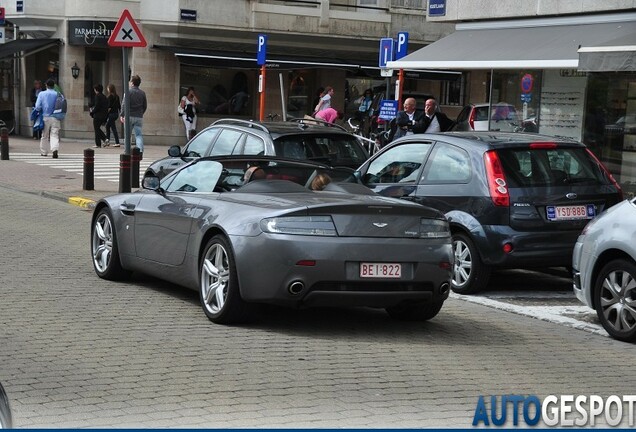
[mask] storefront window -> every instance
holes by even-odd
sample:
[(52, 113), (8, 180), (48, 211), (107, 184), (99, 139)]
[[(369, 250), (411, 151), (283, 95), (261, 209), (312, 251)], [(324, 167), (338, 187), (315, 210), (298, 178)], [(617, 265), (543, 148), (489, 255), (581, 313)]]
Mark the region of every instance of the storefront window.
[(84, 70), (85, 81), (84, 82), (84, 109), (87, 110), (89, 106), (94, 106), (95, 94), (93, 89), (96, 84), (101, 84), (105, 89), (109, 83), (106, 80), (106, 63), (107, 51), (102, 49), (86, 49), (86, 64)]
[(200, 101), (198, 115), (222, 116), (226, 115), (237, 116), (251, 116), (254, 111), (254, 104), (259, 98), (254, 96), (256, 94), (253, 84), (259, 81), (256, 71), (238, 71), (234, 70), (185, 66), (180, 67), (180, 80), (179, 97), (185, 95), (188, 88), (193, 86)]
[[(542, 71), (530, 70), (521, 71), (495, 71), (492, 77), (492, 83), (490, 91), (491, 113), (489, 130), (516, 131), (524, 130), (535, 133), (542, 124), (543, 111), (540, 110), (543, 95), (542, 90)], [(551, 115), (546, 112), (547, 117)]]
[(636, 73), (589, 73), (588, 79), (587, 92), (585, 99), (585, 113), (583, 141), (599, 158), (609, 169), (624, 189), (626, 196), (634, 196), (636, 192)]

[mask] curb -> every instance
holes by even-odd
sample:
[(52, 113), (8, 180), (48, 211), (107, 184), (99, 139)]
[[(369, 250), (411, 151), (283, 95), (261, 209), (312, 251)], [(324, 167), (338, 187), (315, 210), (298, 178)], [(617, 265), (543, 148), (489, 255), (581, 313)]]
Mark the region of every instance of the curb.
[(96, 202), (90, 199), (79, 197), (68, 197), (64, 195), (56, 193), (45, 191), (41, 191), (40, 195), (47, 198), (51, 198), (60, 201), (79, 207), (86, 210), (90, 210), (94, 209)]

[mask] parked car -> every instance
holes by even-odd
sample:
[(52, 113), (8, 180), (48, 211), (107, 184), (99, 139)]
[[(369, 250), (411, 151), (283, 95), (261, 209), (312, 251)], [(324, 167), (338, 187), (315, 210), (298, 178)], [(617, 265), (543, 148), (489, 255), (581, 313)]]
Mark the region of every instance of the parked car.
[(576, 243), (573, 254), (573, 269), (574, 293), (581, 302), (595, 310), (603, 327), (613, 337), (621, 341), (636, 342), (636, 199), (631, 199), (614, 206), (587, 224)]
[[(518, 114), (514, 105), (503, 103), (494, 104), (491, 109), (488, 103), (482, 103), (480, 104), (469, 104), (464, 107), (458, 116), (456, 122), (455, 131), (517, 131), (520, 127), (520, 119)], [(489, 129), (489, 111), (491, 112)]]
[(4, 388), (0, 382), (0, 429), (10, 429), (13, 427), (12, 420), (12, 416), (10, 406), (9, 399)]
[(492, 268), (518, 268), (570, 266), (572, 251), (578, 235), (589, 220), (622, 200), (622, 190), (607, 170), (583, 144), (569, 139), (530, 134), (494, 132), (449, 132), (441, 134), (416, 134), (398, 139), (371, 157), (355, 174), (363, 184), (379, 194), (413, 201), (442, 211), (450, 221), (455, 258), (452, 285), (454, 291), (464, 294), (477, 292), (486, 287)]
[[(160, 180), (155, 176), (145, 176), (140, 192), (113, 195), (96, 203), (92, 219), (91, 242), (92, 261), (97, 276), (110, 280), (125, 279), (131, 271), (138, 271), (199, 291), (203, 312), (215, 323), (237, 322), (249, 317), (249, 304), (272, 303), (294, 307), (325, 306), (365, 306), (383, 308), (395, 319), (428, 320), (438, 313), (450, 291), (452, 252), (448, 222), (439, 211), (401, 200), (378, 196), (362, 185), (350, 182), (353, 178), (351, 170), (330, 168), (321, 164), (260, 156), (200, 157)], [(311, 190), (315, 177), (332, 179), (322, 191)]]
[(208, 156), (229, 155), (268, 155), (303, 160), (319, 161), (334, 166), (344, 166), (355, 169), (368, 158), (368, 154), (354, 135), (340, 127), (321, 124), (316, 121), (305, 121), (301, 119), (288, 122), (259, 122), (235, 119), (221, 119), (199, 132), (182, 150), (180, 146), (171, 146), (168, 150), (168, 156), (151, 164), (147, 169), (147, 174), (163, 177), (178, 167), (196, 158)]

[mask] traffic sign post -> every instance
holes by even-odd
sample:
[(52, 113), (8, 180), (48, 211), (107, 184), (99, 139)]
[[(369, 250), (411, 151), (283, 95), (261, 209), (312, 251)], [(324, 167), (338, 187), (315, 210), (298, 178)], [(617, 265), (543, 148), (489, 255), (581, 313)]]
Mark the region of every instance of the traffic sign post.
[[(392, 38), (380, 38), (379, 59), (379, 65), (381, 72), (381, 76), (386, 77), (386, 98), (389, 99), (390, 89), (389, 91), (390, 83), (390, 78), (393, 74), (393, 70), (387, 68), (387, 63), (393, 60), (394, 43)], [(385, 128), (386, 130), (386, 123)]]
[[(407, 55), (408, 49), (408, 32), (399, 32), (396, 44), (396, 52), (395, 59), (398, 60)], [(395, 97), (398, 102), (401, 101), (402, 98), (404, 78), (404, 72), (403, 68), (399, 68), (398, 78), (396, 82), (396, 88)]]
[(259, 119), (261, 122), (264, 121), (265, 113), (264, 115), (265, 107), (265, 88), (266, 80), (265, 82), (266, 70), (266, 55), (267, 39), (267, 35), (263, 34), (259, 34), (257, 40), (257, 64), (261, 66), (261, 72), (259, 78), (259, 91), (260, 95), (259, 112)]
[(127, 81), (128, 65), (128, 49), (135, 47), (143, 47), (147, 46), (147, 42), (129, 11), (124, 9), (108, 41), (110, 47), (122, 47), (122, 83), (127, 83), (123, 85), (124, 105), (124, 140), (125, 144), (124, 151), (120, 165), (120, 178), (119, 193), (131, 192), (131, 174), (130, 166), (131, 144), (130, 121), (130, 104), (129, 89)]

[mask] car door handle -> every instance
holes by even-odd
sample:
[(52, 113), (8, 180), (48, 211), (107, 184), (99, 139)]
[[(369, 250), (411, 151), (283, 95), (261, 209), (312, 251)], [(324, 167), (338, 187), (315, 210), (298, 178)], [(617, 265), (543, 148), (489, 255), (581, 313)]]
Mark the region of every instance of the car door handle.
[(125, 214), (131, 216), (134, 214), (135, 206), (134, 204), (130, 204), (125, 202), (121, 204), (120, 205), (120, 211)]

